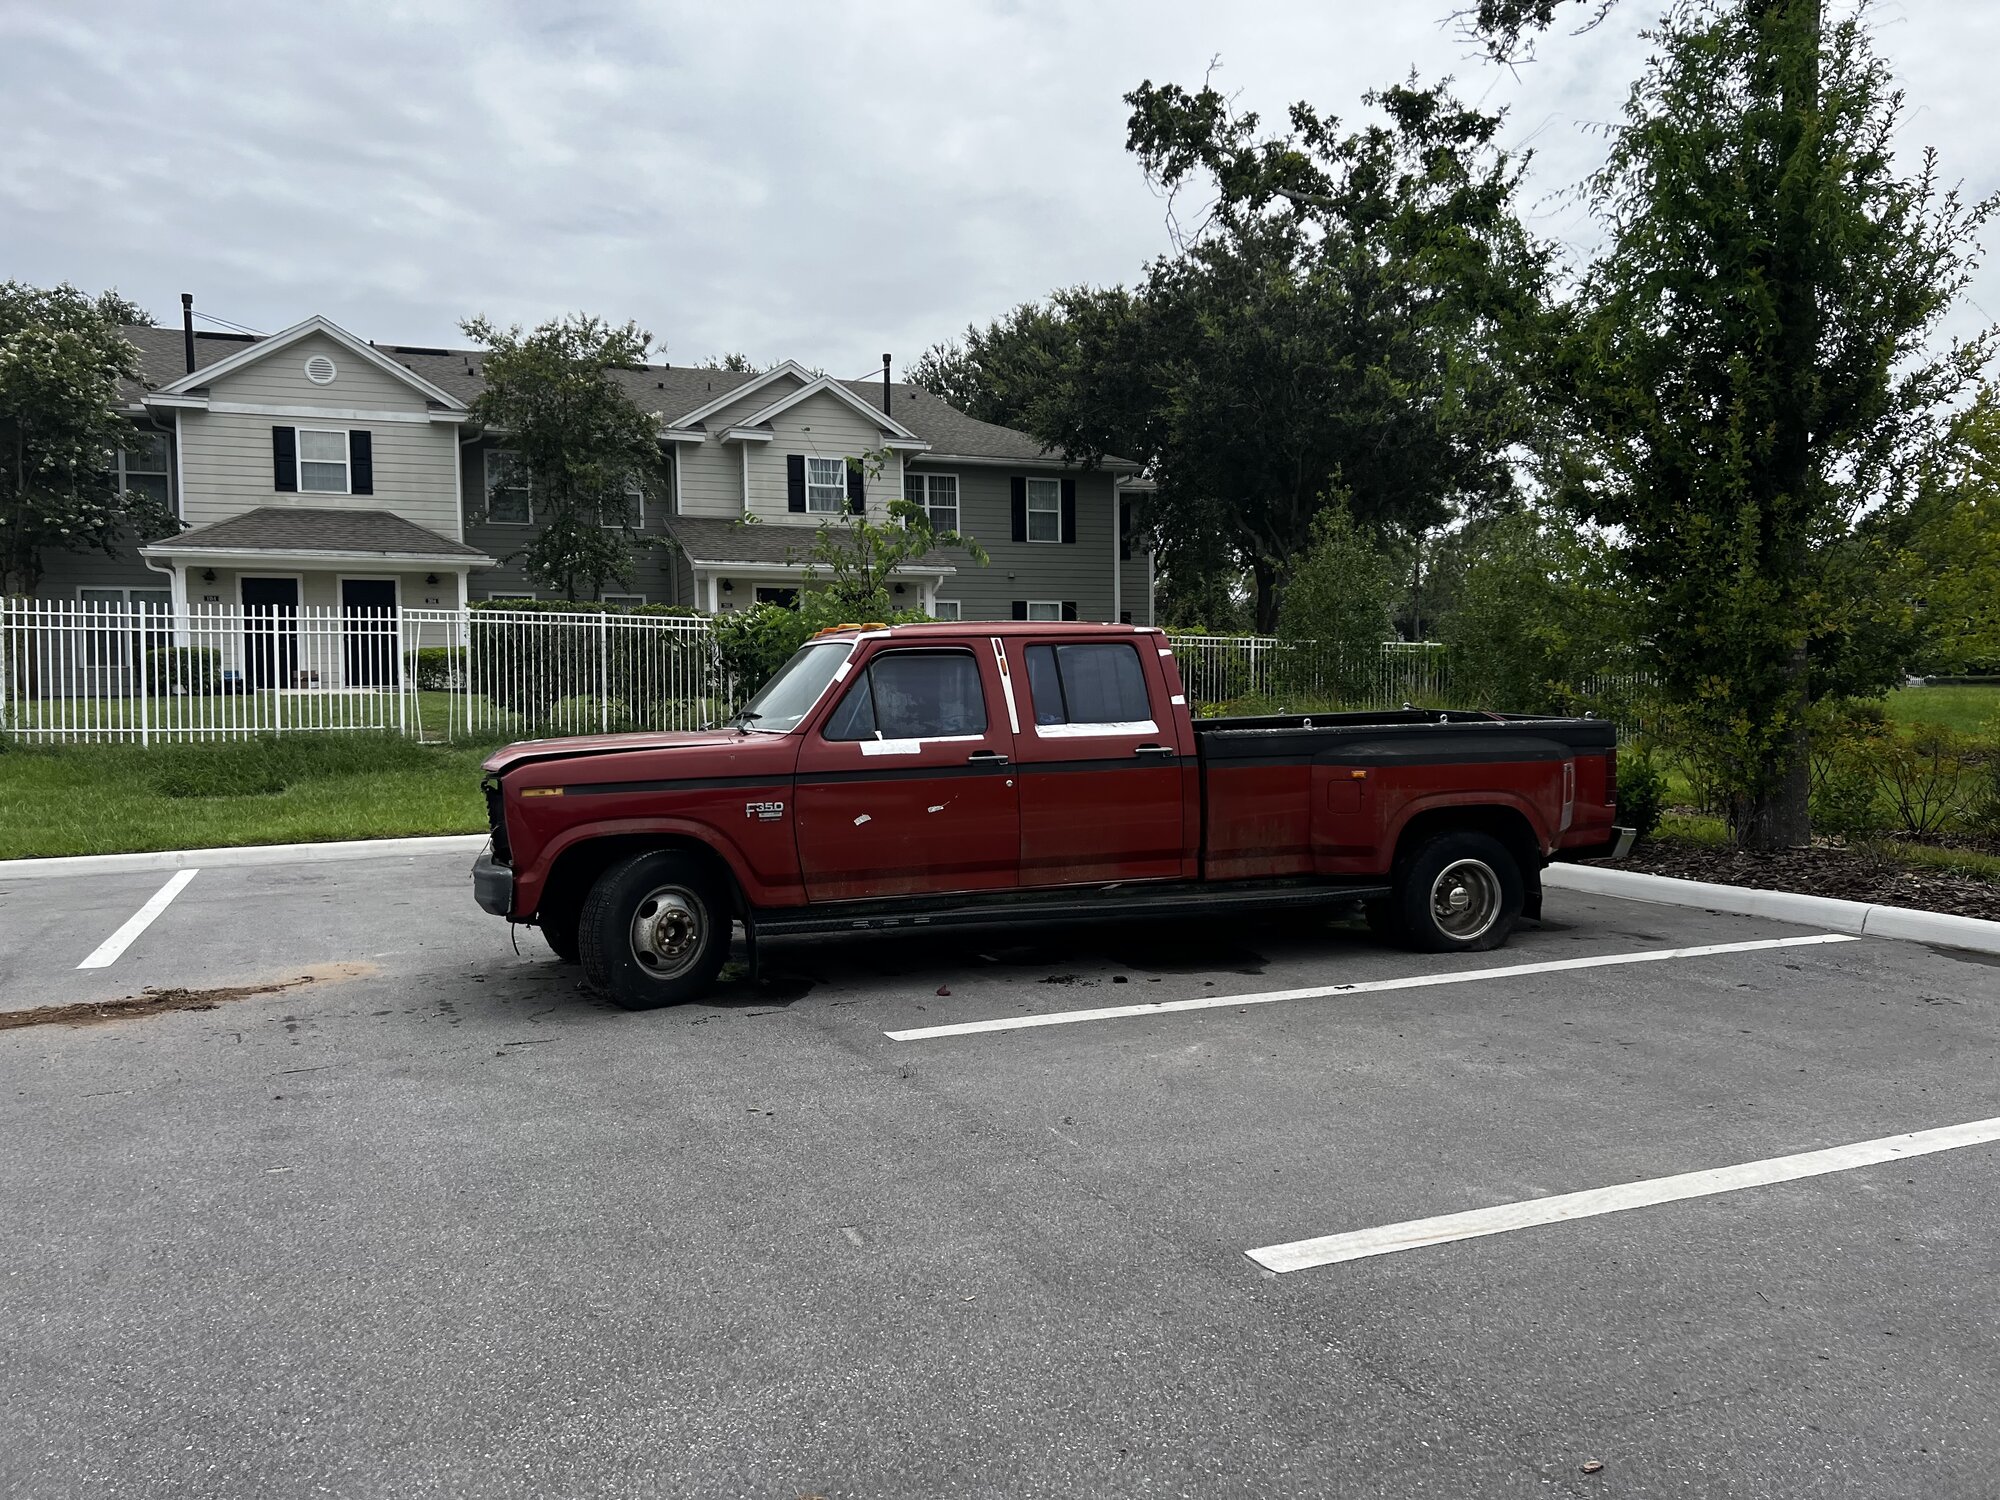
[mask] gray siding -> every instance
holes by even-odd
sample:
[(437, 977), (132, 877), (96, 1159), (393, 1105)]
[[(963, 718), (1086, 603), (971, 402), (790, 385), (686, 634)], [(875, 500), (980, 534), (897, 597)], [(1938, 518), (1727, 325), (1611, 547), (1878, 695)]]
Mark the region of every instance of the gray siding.
[(114, 587), (153, 589), (171, 588), (171, 578), (148, 568), (129, 543), (114, 557), (98, 551), (73, 553), (44, 548), (41, 556), (44, 574), (34, 596), (46, 600), (73, 601), (77, 599), (79, 589)]
[[(959, 479), (961, 531), (977, 539), (991, 557), (983, 567), (964, 555), (953, 559), (959, 571), (939, 588), (938, 598), (960, 602), (962, 618), (969, 620), (1009, 620), (1014, 600), (1075, 601), (1081, 621), (1107, 621), (1112, 613), (1113, 479), (1107, 472), (1084, 471), (1071, 474), (1077, 481), (1077, 540), (1073, 543), (1017, 543), (1012, 541), (1011, 482), (1017, 473), (1006, 468), (917, 464), (913, 471), (957, 473)], [(1126, 607), (1134, 610), (1134, 620), (1143, 622), (1143, 603), (1134, 608), (1128, 579)], [(1048, 470), (1021, 472), (1047, 478)]]
[[(425, 412), (429, 404), (427, 396), (323, 335), (314, 334), (280, 351), (208, 383), (211, 399), (232, 402)], [(321, 354), (335, 363), (336, 378), (325, 386), (314, 383), (303, 373), (307, 360)]]
[[(465, 510), (464, 542), (499, 560), (501, 566), (471, 572), (467, 586), (472, 599), (532, 593), (544, 598), (551, 594), (547, 587), (534, 584), (518, 561), (510, 558), (532, 539), (533, 527), (480, 522), (473, 519), (484, 507), (484, 456), (495, 444), (480, 442), (463, 447)], [(687, 571), (677, 567), (671, 547), (648, 547), (635, 556), (629, 585), (606, 584), (606, 592), (643, 594), (648, 604), (691, 603), (675, 579)], [(647, 503), (642, 530), (646, 535), (666, 541), (664, 504)]]
[[(364, 419), (314, 420), (204, 411), (182, 412), (182, 517), (191, 527), (216, 522), (257, 507), (286, 506), (349, 510), (378, 510), (396, 513), (447, 538), (458, 538), (458, 505), (454, 462), (458, 431), (452, 424), (370, 422)], [(368, 430), (372, 435), (374, 493), (366, 495), (279, 491), (274, 483), (272, 428), (284, 425)]]

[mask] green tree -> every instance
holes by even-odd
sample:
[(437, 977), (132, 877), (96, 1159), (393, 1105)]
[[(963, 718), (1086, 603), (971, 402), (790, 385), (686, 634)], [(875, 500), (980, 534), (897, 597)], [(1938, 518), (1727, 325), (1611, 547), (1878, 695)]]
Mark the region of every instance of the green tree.
[(1608, 231), (1606, 247), (1582, 279), (1550, 375), (1574, 422), (1572, 441), (1601, 467), (1577, 494), (1589, 517), (1624, 537), (1623, 566), (1645, 608), (1660, 681), (1696, 751), (1720, 784), (1737, 839), (1762, 850), (1808, 839), (1808, 723), (1821, 697), (1880, 691), (1897, 663), (1874, 643), (1899, 618), (1895, 570), (1876, 568), (1908, 475), (1937, 435), (1942, 412), (1988, 362), (1989, 339), (1934, 350), (1935, 328), (1965, 285), (1978, 231), (1994, 207), (1939, 189), (1933, 156), (1913, 176), (1898, 173), (1891, 150), (1904, 103), (1855, 19), (1824, 27), (1817, 0), (1753, 0), (1677, 10), (1651, 39), (1656, 48), (1590, 190)]
[(1200, 183), (1214, 192), (1213, 208), (1179, 255), (1155, 262), (1140, 290), (1071, 310), (1080, 379), (1056, 383), (1030, 430), (1069, 453), (1097, 457), (1117, 434), (1127, 455), (1148, 462), (1160, 487), (1153, 511), (1170, 567), (1190, 573), (1205, 559), (1250, 577), (1258, 629), (1275, 627), (1282, 590), (1326, 495), (1344, 493), (1364, 526), (1422, 531), (1459, 511), (1501, 503), (1514, 489), (1508, 451), (1531, 432), (1533, 414), (1505, 357), (1538, 317), (1549, 253), (1526, 236), (1512, 208), (1521, 167), (1493, 145), (1498, 118), (1461, 107), (1444, 89), (1397, 86), (1367, 97), (1384, 119), (1351, 132), (1297, 103), (1283, 135), (1263, 136), (1255, 114), (1234, 115), (1218, 91), (1145, 83), (1132, 92), (1128, 144), (1152, 180), (1173, 192)]
[(631, 497), (640, 493), (647, 505), (665, 507), (671, 492), (671, 464), (659, 443), (659, 422), (609, 377), (613, 369), (643, 364), (653, 347), (652, 336), (630, 321), (619, 327), (587, 315), (571, 315), (542, 324), (528, 333), (475, 317), (462, 324), (465, 333), (489, 351), (482, 363), (486, 385), (471, 407), (475, 418), (502, 441), (515, 473), (530, 491), (536, 531), (518, 556), (538, 583), (572, 600), (594, 597), (608, 580), (627, 584), (637, 551), (660, 543), (634, 527)]
[(1602, 675), (1622, 677), (1632, 674), (1635, 656), (1631, 604), (1620, 584), (1613, 548), (1568, 515), (1523, 511), (1469, 528), (1463, 545), (1453, 550), (1456, 566), (1448, 587), (1451, 605), (1440, 621), (1437, 636), (1448, 646), (1453, 690), (1464, 706), (1511, 712), (1576, 712), (1589, 679)]
[(93, 299), (66, 283), (48, 291), (13, 280), (0, 285), (0, 593), (31, 593), (42, 578), (45, 551), (114, 553), (122, 542), (152, 540), (180, 529), (169, 505), (137, 492), (115, 492), (108, 479), (113, 451), (136, 432), (118, 410), (120, 382), (139, 379), (138, 353), (119, 331), (121, 324), (145, 314), (114, 292)]
[(739, 352), (730, 352), (717, 356), (711, 356), (703, 360), (696, 368), (723, 372), (742, 373), (755, 373), (757, 368), (746, 354)]
[(1279, 677), (1286, 691), (1328, 697), (1344, 703), (1358, 703), (1366, 699), (1378, 676), (1382, 644), (1392, 636), (1392, 610), (1399, 586), (1398, 573), (1374, 536), (1356, 523), (1345, 504), (1335, 499), (1320, 508), (1312, 523), (1310, 544), (1294, 569), (1279, 612), (1278, 633), (1286, 648)]
[(1923, 479), (1908, 525), (1908, 554), (1914, 561), (1909, 588), (1916, 605), (1923, 641), (1917, 665), (1940, 673), (2000, 673), (2000, 395), (1990, 385), (1953, 423), (1950, 442)]
[[(879, 522), (858, 514), (818, 526), (807, 550), (800, 610), (817, 629), (833, 623), (888, 620), (899, 611), (893, 596), (896, 572), (939, 549), (962, 550), (975, 564), (984, 566), (990, 558), (977, 539), (954, 531), (937, 531), (926, 507), (899, 497), (890, 500), (887, 519)], [(849, 457), (846, 462), (879, 480), (885, 466), (885, 451)]]
[(1107, 294), (1085, 286), (1056, 291), (1045, 301), (1023, 303), (984, 328), (968, 325), (961, 339), (934, 344), (921, 355), (910, 372), (910, 381), (979, 420), (1032, 431), (1037, 407), (1046, 403), (1053, 387), (1078, 377), (1076, 334), (1071, 325), (1071, 311)]

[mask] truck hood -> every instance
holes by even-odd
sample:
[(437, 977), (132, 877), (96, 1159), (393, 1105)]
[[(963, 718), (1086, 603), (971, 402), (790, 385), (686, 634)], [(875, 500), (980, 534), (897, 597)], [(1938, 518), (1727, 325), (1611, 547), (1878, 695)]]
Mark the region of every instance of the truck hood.
[[(689, 732), (602, 734), (525, 741), (512, 744), (494, 753), (482, 765), (487, 774), (498, 775), (529, 765), (560, 761), (576, 761), (621, 755), (709, 751), (700, 760), (717, 758), (734, 759), (775, 748), (784, 736), (740, 733), (734, 729)], [(691, 766), (685, 774), (695, 774)]]

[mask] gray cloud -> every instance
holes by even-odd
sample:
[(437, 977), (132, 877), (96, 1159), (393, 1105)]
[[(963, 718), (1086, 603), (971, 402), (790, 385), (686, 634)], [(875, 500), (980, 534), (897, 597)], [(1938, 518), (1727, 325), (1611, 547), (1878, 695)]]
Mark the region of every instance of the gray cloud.
[[(1295, 97), (1353, 119), (1363, 91), (1408, 73), (1456, 73), (1465, 96), (1510, 109), (1509, 138), (1537, 151), (1532, 197), (1536, 228), (1582, 251), (1596, 232), (1566, 188), (1593, 164), (1599, 143), (1583, 127), (1613, 118), (1645, 49), (1633, 33), (1643, 0), (1589, 36), (1549, 38), (1538, 63), (1511, 75), (1474, 59), (1441, 20), (1451, 0), (1347, 3), (873, 3), (269, 5), (0, 2), (0, 275), (117, 287), (169, 318), (183, 289), (214, 314), (267, 330), (317, 311), (381, 341), (456, 342), (458, 318), (476, 312), (523, 323), (575, 308), (642, 320), (681, 361), (731, 349), (864, 375), (887, 349), (903, 365), (928, 343), (1060, 284), (1128, 280), (1167, 246), (1163, 208), (1124, 151), (1123, 93), (1144, 77), (1193, 83), (1219, 54), (1222, 83), (1272, 119)], [(1879, 4), (1872, 22), (1912, 97), (1906, 144), (1938, 146), (1946, 175), (1984, 193), (2000, 179), (2000, 128), (1984, 103), (1981, 73), (2000, 42), (2000, 8), (1970, 0)], [(2000, 312), (2000, 289), (1983, 276), (1974, 297)]]

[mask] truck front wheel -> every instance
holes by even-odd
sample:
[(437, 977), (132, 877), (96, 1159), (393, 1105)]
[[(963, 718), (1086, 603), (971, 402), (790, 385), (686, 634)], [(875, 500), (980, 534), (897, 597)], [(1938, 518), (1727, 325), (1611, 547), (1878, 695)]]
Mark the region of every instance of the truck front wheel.
[(647, 1010), (699, 998), (711, 988), (725, 958), (732, 930), (728, 900), (710, 873), (699, 861), (685, 854), (663, 851), (634, 856), (604, 871), (586, 898), (578, 925), (580, 959), (590, 984), (626, 1010)]
[(1397, 925), (1406, 942), (1422, 951), (1485, 951), (1501, 946), (1513, 929), (1523, 907), (1523, 884), (1519, 866), (1503, 844), (1483, 832), (1461, 831), (1437, 835), (1417, 849), (1400, 874), (1393, 900)]

